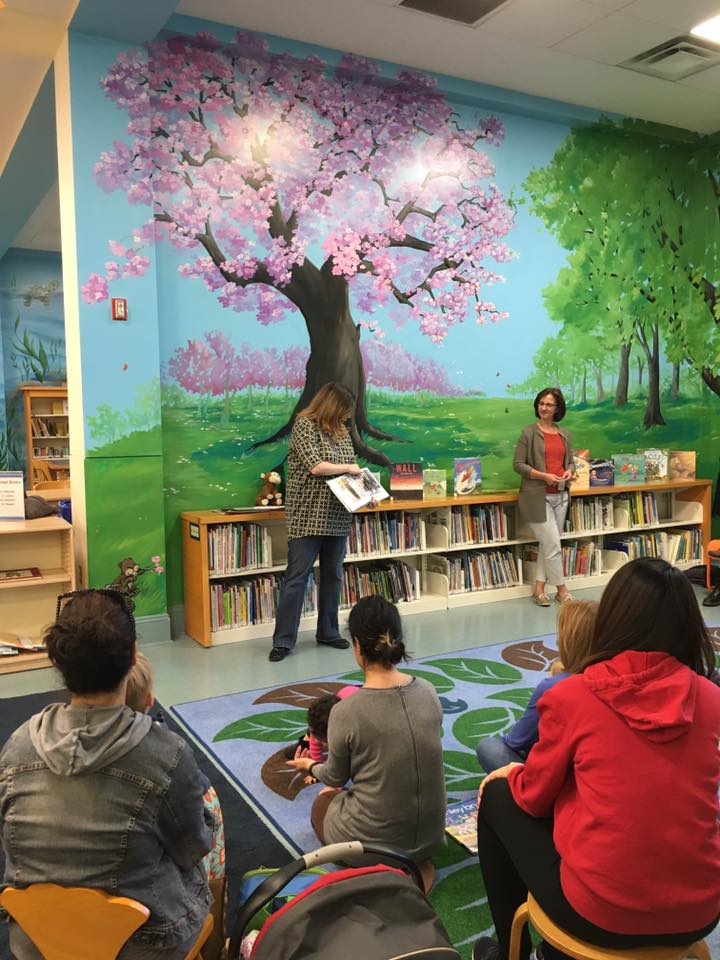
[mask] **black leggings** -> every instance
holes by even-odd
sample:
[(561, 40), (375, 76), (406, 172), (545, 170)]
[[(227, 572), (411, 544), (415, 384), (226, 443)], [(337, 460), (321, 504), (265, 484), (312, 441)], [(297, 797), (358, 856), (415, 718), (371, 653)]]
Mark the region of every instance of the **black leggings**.
[[(565, 898), (560, 881), (560, 858), (553, 841), (553, 820), (531, 817), (519, 808), (515, 802), (506, 779), (498, 779), (489, 783), (483, 794), (478, 820), (478, 838), (479, 858), (502, 960), (508, 959), (511, 927), (516, 909), (525, 902), (529, 891), (554, 922), (571, 934), (596, 946), (618, 949), (648, 946), (686, 946), (707, 936), (717, 924), (717, 919), (702, 930), (680, 934), (629, 935), (612, 933), (595, 926), (577, 913)], [(546, 960), (566, 960), (566, 955), (545, 943), (542, 951)], [(526, 960), (532, 951), (530, 937), (526, 928), (521, 945), (521, 959)]]

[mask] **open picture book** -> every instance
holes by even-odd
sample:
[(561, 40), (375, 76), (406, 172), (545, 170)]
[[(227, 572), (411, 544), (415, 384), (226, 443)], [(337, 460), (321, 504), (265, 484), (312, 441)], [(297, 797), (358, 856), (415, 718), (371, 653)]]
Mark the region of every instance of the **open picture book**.
[(349, 512), (354, 512), (366, 506), (372, 501), (377, 502), (387, 498), (389, 494), (382, 486), (372, 472), (368, 468), (364, 468), (357, 474), (343, 474), (328, 478), (326, 482), (335, 495)]
[(468, 800), (455, 802), (448, 805), (446, 815), (446, 832), (473, 854), (478, 853), (477, 838), (477, 797)]

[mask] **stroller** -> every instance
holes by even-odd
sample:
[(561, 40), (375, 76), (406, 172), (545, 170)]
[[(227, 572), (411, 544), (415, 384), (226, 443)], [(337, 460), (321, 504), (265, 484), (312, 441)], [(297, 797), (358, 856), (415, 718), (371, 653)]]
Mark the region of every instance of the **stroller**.
[(452, 945), (442, 924), (423, 893), (422, 877), (415, 863), (403, 854), (382, 846), (368, 845), (356, 841), (328, 845), (311, 852), (270, 874), (241, 906), (229, 944), (228, 960), (239, 960), (242, 937), (255, 915), (278, 896), (288, 884), (304, 872), (336, 861), (355, 863), (372, 858), (377, 864), (321, 873), (301, 892), (265, 920), (252, 947), (251, 960), (420, 960), (460, 960), (460, 955)]

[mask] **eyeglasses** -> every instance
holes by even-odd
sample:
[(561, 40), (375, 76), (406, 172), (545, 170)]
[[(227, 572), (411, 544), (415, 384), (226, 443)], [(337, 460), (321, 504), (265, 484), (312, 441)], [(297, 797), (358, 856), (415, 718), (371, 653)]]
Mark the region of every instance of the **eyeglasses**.
[(557, 404), (553, 402), (549, 403), (547, 402), (541, 402), (537, 405), (540, 407), (552, 408), (556, 408)]

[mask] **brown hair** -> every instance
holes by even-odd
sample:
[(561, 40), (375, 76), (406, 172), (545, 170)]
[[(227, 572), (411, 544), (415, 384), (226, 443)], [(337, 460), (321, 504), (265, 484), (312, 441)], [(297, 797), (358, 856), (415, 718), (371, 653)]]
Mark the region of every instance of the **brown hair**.
[(561, 604), (557, 622), (557, 644), (563, 670), (572, 673), (580, 672), (581, 666), (592, 653), (595, 629), (599, 606), (598, 601), (582, 600), (572, 600)]
[(127, 706), (138, 712), (146, 712), (149, 706), (147, 700), (153, 686), (152, 668), (148, 658), (139, 650), (136, 654), (136, 660), (128, 676), (125, 701)]
[(624, 651), (663, 652), (674, 657), (700, 675), (711, 676), (715, 668), (715, 653), (690, 583), (683, 573), (661, 558), (641, 558), (626, 563), (617, 570), (605, 589), (599, 605), (592, 651), (580, 668), (611, 658)]
[(336, 437), (342, 434), (344, 422), (352, 416), (355, 405), (355, 399), (352, 393), (344, 386), (336, 382), (329, 382), (320, 388), (308, 405), (298, 413), (298, 416), (314, 421), (322, 432)]
[(564, 417), (566, 413), (566, 402), (562, 391), (557, 387), (549, 387), (540, 391), (536, 396), (533, 403), (535, 414), (539, 419), (539, 403), (542, 398), (548, 395), (552, 396), (556, 404), (556, 408), (553, 418), (555, 422), (561, 421)]

